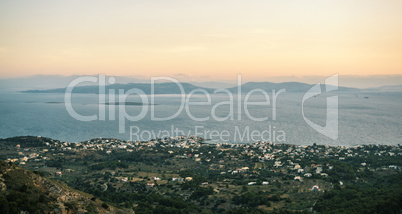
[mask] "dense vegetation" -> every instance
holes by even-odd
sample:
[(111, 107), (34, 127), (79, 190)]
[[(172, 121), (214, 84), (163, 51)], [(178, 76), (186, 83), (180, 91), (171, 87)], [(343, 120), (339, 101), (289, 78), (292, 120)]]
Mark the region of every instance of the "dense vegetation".
[(371, 177), (369, 178), (375, 183), (358, 183), (349, 185), (343, 189), (339, 185), (335, 185), (334, 189), (327, 192), (319, 199), (314, 207), (315, 210), (322, 213), (398, 213), (401, 207), (402, 201), (402, 175), (400, 173), (389, 176), (384, 176), (379, 178)]

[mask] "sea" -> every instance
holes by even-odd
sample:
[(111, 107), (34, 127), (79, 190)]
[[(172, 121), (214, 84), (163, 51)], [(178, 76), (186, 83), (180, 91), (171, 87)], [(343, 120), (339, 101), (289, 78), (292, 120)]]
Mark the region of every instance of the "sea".
[[(114, 98), (108, 95), (88, 94), (72, 94), (70, 101), (63, 94), (41, 93), (27, 93), (8, 91), (2, 91), (0, 95), (0, 138), (7, 138), (17, 136), (41, 136), (69, 142), (80, 142), (95, 138), (116, 138), (122, 140), (146, 140), (183, 135), (189, 135), (202, 137), (211, 143), (249, 143), (257, 141), (302, 145), (321, 144), (335, 146), (350, 146), (368, 144), (381, 144), (396, 145), (402, 143), (401, 125), (402, 121), (402, 92), (346, 92), (324, 96), (313, 96), (303, 101), (304, 93), (280, 93), (274, 100), (274, 93), (260, 94), (256, 93), (250, 96), (241, 95), (217, 94), (207, 95), (200, 93), (196, 93), (191, 96), (171, 95), (154, 95), (151, 103), (151, 96), (141, 97), (133, 95), (126, 97), (127, 105), (115, 104), (121, 96), (117, 94)], [(329, 101), (330, 97), (337, 99), (337, 105)], [(330, 136), (321, 130), (330, 130)], [(70, 113), (68, 110), (67, 103), (71, 103)]]

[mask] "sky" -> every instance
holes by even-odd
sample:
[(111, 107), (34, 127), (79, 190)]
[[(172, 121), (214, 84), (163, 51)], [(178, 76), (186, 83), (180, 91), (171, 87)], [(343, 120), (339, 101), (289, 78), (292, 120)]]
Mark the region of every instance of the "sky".
[(101, 74), (123, 76), (169, 76), (186, 78), (190, 80), (232, 80), (237, 78), (237, 74), (242, 74), (243, 79), (251, 81), (266, 81), (274, 77), (328, 76), (337, 73), (341, 76), (402, 75), (402, 1), (398, 0), (279, 0), (275, 1), (263, 0), (246, 1), (234, 0), (169, 0), (139, 1), (71, 0), (67, 1), (41, 0), (0, 0), (0, 78), (12, 78), (41, 74), (64, 75), (86, 75)]

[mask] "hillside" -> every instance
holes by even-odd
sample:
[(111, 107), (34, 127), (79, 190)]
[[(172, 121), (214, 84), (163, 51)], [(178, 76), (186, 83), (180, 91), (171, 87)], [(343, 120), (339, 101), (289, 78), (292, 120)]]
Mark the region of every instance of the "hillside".
[(5, 161), (0, 160), (0, 213), (4, 214), (11, 213), (21, 213), (25, 212), (32, 213), (113, 213), (134, 213), (131, 211), (125, 211), (116, 209), (88, 194), (77, 191), (61, 183), (41, 177), (39, 172), (34, 172), (26, 170), (14, 164), (3, 162)]
[[(6, 193), (2, 192), (2, 200), (15, 207), (25, 201), (41, 213), (67, 206), (72, 208), (71, 214), (84, 209), (91, 213), (112, 212), (110, 206), (132, 210), (136, 213), (308, 213), (315, 211), (322, 213), (396, 213), (401, 209), (400, 202), (402, 198), (402, 146), (366, 145), (349, 147), (317, 145), (303, 146), (258, 142), (247, 144), (208, 144), (200, 138), (183, 136), (145, 141), (124, 141), (116, 139), (97, 138), (78, 143), (71, 143), (43, 137), (26, 136), (4, 139), (0, 139), (0, 159), (17, 164), (26, 169), (36, 171), (51, 180), (46, 180), (36, 174), (2, 162), (2, 174), (7, 174), (2, 181), (7, 187)], [(92, 201), (93, 196), (107, 203), (110, 210), (102, 210), (102, 201)], [(79, 192), (54, 182), (55, 179), (85, 193)]]

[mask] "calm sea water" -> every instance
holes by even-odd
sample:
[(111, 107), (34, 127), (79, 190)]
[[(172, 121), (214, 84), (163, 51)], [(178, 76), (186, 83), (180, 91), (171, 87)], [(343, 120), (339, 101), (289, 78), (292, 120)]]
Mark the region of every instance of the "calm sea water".
[[(151, 116), (151, 106), (144, 107), (148, 112), (143, 119), (138, 121), (120, 120), (118, 106), (100, 105), (106, 109), (106, 119), (85, 122), (74, 119), (67, 111), (64, 104), (64, 94), (28, 94), (13, 92), (0, 92), (0, 138), (29, 135), (48, 137), (65, 141), (77, 142), (99, 137), (111, 137), (126, 140), (130, 140), (130, 125), (137, 134), (131, 132), (132, 139), (162, 137), (168, 134), (198, 135), (218, 141), (225, 140), (232, 142), (250, 142), (254, 140), (264, 140), (269, 139), (274, 142), (304, 145), (312, 143), (334, 145), (383, 144), (397, 145), (402, 142), (401, 130), (402, 116), (402, 93), (368, 93), (364, 94), (348, 93), (339, 94), (339, 137), (335, 141), (319, 133), (308, 125), (303, 118), (302, 111), (302, 94), (294, 93), (283, 93), (277, 98), (276, 113), (276, 119), (273, 118), (272, 96), (270, 105), (247, 107), (251, 116), (260, 118), (268, 116), (268, 120), (259, 122), (251, 119), (244, 110), (244, 96), (241, 100), (242, 110), (238, 112), (238, 101), (236, 97), (233, 101), (233, 118), (222, 121), (217, 121), (213, 119), (211, 114), (212, 108), (218, 117), (222, 118), (230, 113), (230, 106), (221, 102), (230, 100), (226, 95), (212, 95), (211, 105), (204, 106), (194, 105), (189, 107), (191, 114), (196, 117), (210, 117), (205, 121), (195, 121), (188, 114), (184, 108), (176, 118), (165, 121), (152, 121)], [(307, 100), (304, 106), (305, 117), (317, 124), (324, 126), (327, 112), (326, 97), (316, 97)], [(82, 115), (93, 115), (99, 113), (98, 95), (88, 94), (74, 94), (72, 100), (75, 111)], [(181, 101), (180, 97), (175, 95), (161, 95), (155, 97), (155, 117), (164, 117), (172, 115), (180, 109)], [(142, 110), (143, 106), (126, 106), (126, 111), (129, 115), (136, 116)], [(115, 108), (115, 120), (110, 120), (109, 108)], [(194, 96), (191, 101), (206, 101), (205, 96)], [(264, 101), (264, 97), (256, 95), (249, 99), (253, 101)], [(129, 101), (140, 101), (135, 97), (130, 97)], [(119, 133), (119, 127), (124, 129), (124, 133)]]

